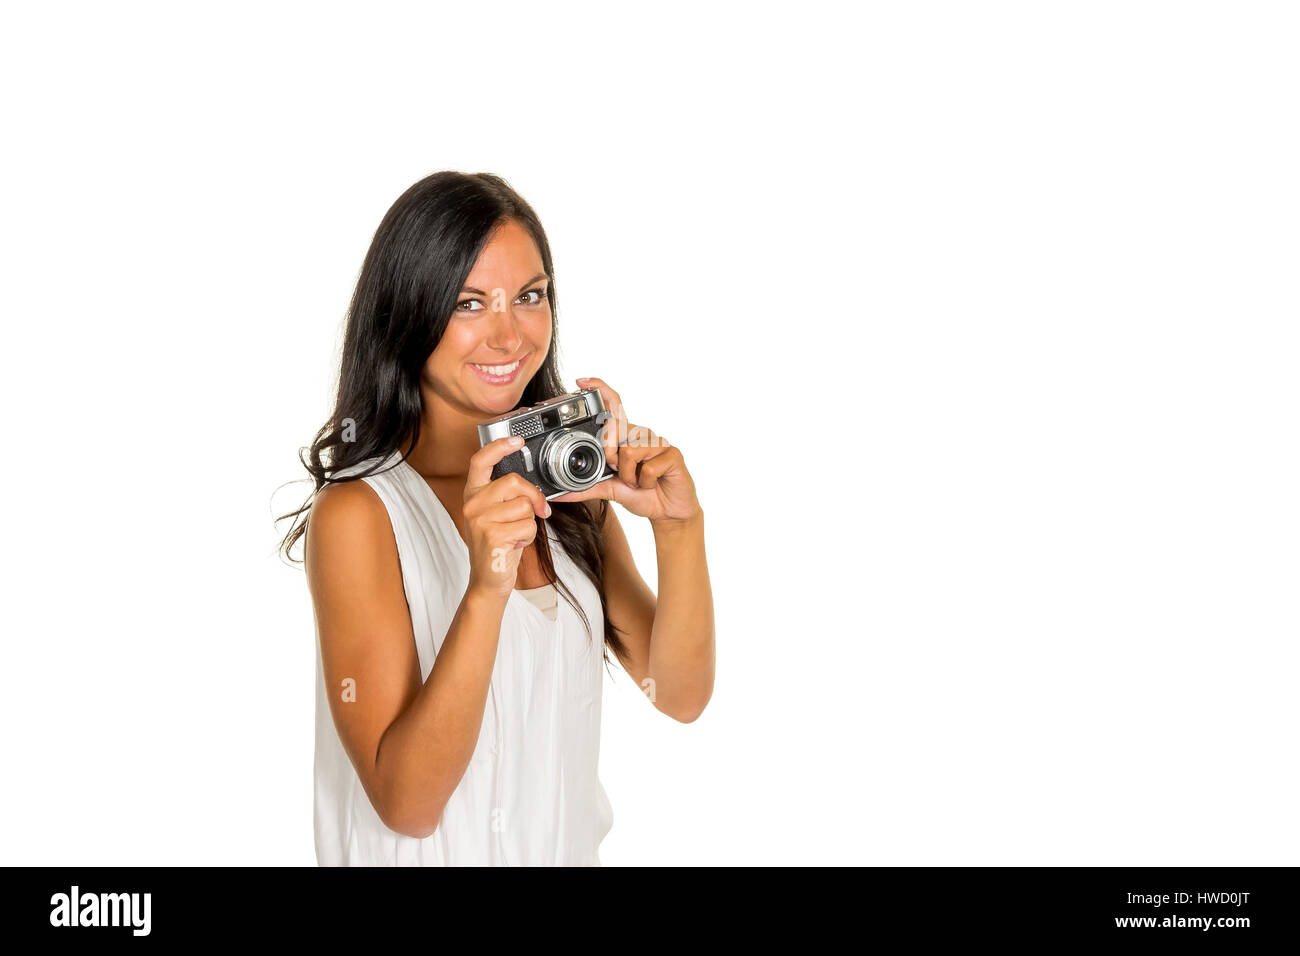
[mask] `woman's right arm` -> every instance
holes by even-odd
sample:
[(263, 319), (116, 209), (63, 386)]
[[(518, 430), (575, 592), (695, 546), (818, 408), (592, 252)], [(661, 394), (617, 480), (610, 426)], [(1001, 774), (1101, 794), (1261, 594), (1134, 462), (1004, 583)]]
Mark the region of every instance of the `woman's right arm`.
[(356, 480), (327, 486), (314, 499), (306, 534), (305, 563), (319, 634), (325, 685), (335, 728), (369, 798), (386, 827), (419, 839), (434, 833), (445, 805), (462, 778), (477, 745), (504, 612), (522, 552), (535, 534), (534, 512), (548, 507), (537, 488), (515, 475), (488, 483), (486, 473), (509, 447), (493, 443), (474, 456), (466, 492), (465, 516), (471, 541), (471, 580), (438, 652), (427, 681), (422, 682), (394, 535), (385, 506), (367, 482)]
[(477, 742), (505, 604), (474, 592), (467, 592), (454, 618), (426, 683), (421, 684), (418, 660), (394, 536), (385, 507), (368, 483), (358, 480), (328, 486), (317, 495), (310, 513), (305, 549), (306, 572), (316, 614), (325, 684), (335, 728), (369, 798), (385, 826), (407, 836), (424, 837), (434, 832), (443, 807), (465, 771)]

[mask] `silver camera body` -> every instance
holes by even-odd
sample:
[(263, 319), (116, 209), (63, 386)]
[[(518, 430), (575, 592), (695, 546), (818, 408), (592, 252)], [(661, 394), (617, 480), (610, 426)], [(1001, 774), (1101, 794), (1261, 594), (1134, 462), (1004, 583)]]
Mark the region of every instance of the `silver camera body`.
[(548, 500), (569, 492), (582, 491), (617, 473), (608, 463), (601, 438), (604, 423), (610, 416), (598, 389), (590, 388), (562, 395), (531, 406), (521, 408), (477, 426), (481, 446), (504, 437), (519, 435), (525, 439), (525, 445), (505, 456), (492, 470), (492, 479), (515, 472), (539, 487)]

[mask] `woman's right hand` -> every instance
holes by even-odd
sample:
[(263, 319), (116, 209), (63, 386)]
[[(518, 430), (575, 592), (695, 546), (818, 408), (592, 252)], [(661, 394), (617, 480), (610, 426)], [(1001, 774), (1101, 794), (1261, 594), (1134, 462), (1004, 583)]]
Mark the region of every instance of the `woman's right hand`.
[(518, 566), (525, 548), (534, 540), (537, 530), (536, 517), (548, 517), (552, 511), (540, 488), (518, 474), (509, 474), (493, 480), (491, 474), (493, 467), (502, 459), (522, 446), (523, 441), (512, 436), (488, 443), (471, 456), (464, 493), (463, 518), (466, 528), (470, 561), (469, 590), (507, 598), (515, 585)]

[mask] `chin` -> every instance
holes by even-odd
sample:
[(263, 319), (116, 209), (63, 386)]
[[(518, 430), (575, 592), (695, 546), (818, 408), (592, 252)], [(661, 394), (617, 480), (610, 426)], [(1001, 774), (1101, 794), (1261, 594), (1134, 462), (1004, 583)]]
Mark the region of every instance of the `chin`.
[(481, 388), (472, 394), (473, 400), (472, 404), (486, 415), (497, 416), (513, 410), (521, 406), (523, 387), (515, 388), (506, 389), (495, 389), (487, 393)]
[(520, 403), (520, 399), (516, 398), (512, 400), (505, 399), (494, 402), (480, 403), (479, 407), (485, 413), (494, 417), (507, 413), (519, 407)]

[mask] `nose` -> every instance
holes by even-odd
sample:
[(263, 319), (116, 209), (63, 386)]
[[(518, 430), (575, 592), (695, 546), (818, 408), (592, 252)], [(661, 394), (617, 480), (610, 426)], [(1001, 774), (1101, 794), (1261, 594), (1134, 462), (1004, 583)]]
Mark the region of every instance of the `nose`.
[(499, 351), (508, 356), (516, 352), (522, 343), (522, 337), (511, 305), (507, 305), (502, 311), (495, 311), (491, 313), (491, 319), (485, 342), (489, 348)]

